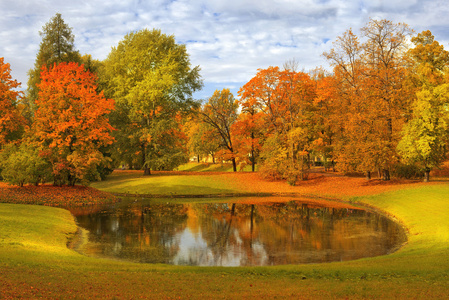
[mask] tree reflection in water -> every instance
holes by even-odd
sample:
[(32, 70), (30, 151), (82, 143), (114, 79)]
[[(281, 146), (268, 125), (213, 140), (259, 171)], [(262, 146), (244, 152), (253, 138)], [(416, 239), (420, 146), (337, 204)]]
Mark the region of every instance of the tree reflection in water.
[(392, 251), (405, 241), (405, 234), (400, 226), (381, 215), (352, 207), (340, 208), (318, 206), (312, 202), (297, 201), (257, 204), (225, 203), (211, 203), (157, 204), (146, 201), (126, 201), (95, 212), (84, 212), (77, 210), (76, 215), (79, 225), (89, 231), (89, 243), (80, 251), (89, 255), (112, 257), (145, 263), (163, 263), (181, 265), (216, 266), (254, 266), (311, 263), (350, 260), (359, 258), (386, 254)]

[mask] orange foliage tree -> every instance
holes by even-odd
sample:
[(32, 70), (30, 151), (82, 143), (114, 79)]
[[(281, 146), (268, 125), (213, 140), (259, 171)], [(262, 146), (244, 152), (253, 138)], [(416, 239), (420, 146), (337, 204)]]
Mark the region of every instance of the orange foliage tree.
[(250, 163), (253, 173), (255, 170), (255, 166), (261, 150), (263, 141), (263, 129), (264, 125), (263, 114), (252, 107), (243, 107), (242, 110), (234, 124), (232, 124), (231, 131), (236, 141), (234, 144), (237, 149), (239, 163), (242, 168)]
[(339, 109), (338, 94), (338, 83), (335, 78), (335, 77), (318, 68), (313, 74), (313, 77), (316, 83), (316, 96), (313, 102), (314, 108), (314, 113), (312, 117), (312, 121), (315, 126), (315, 130), (316, 134), (315, 139), (312, 143), (312, 147), (315, 153), (321, 156), (323, 160), (323, 164), (326, 170), (331, 167), (335, 172), (335, 147), (340, 129), (338, 116), (335, 112)]
[(398, 157), (395, 150), (400, 137), (401, 129), (404, 123), (404, 117), (409, 109), (410, 96), (404, 86), (404, 81), (406, 74), (404, 55), (407, 48), (407, 38), (411, 32), (407, 25), (400, 23), (396, 24), (386, 20), (372, 20), (360, 30), (365, 40), (362, 44), (356, 35), (349, 30), (334, 43), (334, 49), (324, 54), (329, 60), (334, 68), (334, 73), (339, 85), (339, 100), (341, 109), (336, 111), (340, 120), (337, 124), (342, 128), (338, 146), (339, 157), (338, 161), (344, 171), (365, 171), (369, 179), (371, 170), (382, 171), (382, 175), (385, 180), (390, 179), (390, 172), (398, 161)]
[(20, 86), (20, 83), (12, 79), (10, 65), (4, 62), (4, 58), (0, 56), (0, 145), (6, 144), (9, 140), (14, 139), (14, 133), (17, 133), (21, 127), (25, 124), (25, 120), (21, 115), (18, 109), (18, 101), (22, 94), (14, 89)]
[(298, 174), (303, 180), (306, 176), (310, 148), (314, 133), (311, 120), (316, 89), (316, 85), (307, 73), (297, 72), (293, 69), (286, 69), (282, 71), (277, 67), (271, 67), (260, 71), (253, 78), (240, 89), (239, 93), (243, 107), (253, 108), (264, 114), (266, 122), (266, 129), (267, 139), (261, 157), (263, 162), (262, 169), (270, 177), (279, 177), (289, 178), (289, 183), (295, 184)]
[[(364, 83), (365, 66), (363, 60), (362, 46), (357, 36), (350, 30), (348, 30), (334, 42), (334, 48), (330, 51), (323, 54), (329, 61), (333, 69), (336, 90), (335, 107), (331, 116), (331, 120), (332, 126), (337, 134), (335, 141), (335, 154), (338, 164), (339, 170), (346, 172), (355, 171), (366, 171), (368, 176), (375, 167), (370, 155), (366, 151), (369, 147), (365, 148), (372, 135), (372, 131), (371, 120), (368, 116), (369, 110), (367, 96), (365, 92)], [(320, 89), (319, 96), (323, 95), (324, 90)]]
[(96, 91), (95, 76), (91, 73), (85, 70), (83, 66), (75, 63), (62, 63), (49, 69), (44, 66), (41, 73), (41, 82), (39, 86), (39, 96), (36, 102), (37, 108), (33, 130), (35, 138), (40, 142), (44, 149), (42, 155), (50, 161), (53, 171), (54, 183), (58, 185), (66, 184), (73, 185), (77, 182), (87, 181), (88, 176), (95, 175), (96, 166), (106, 159), (100, 151), (101, 147), (111, 144), (113, 140), (110, 134), (113, 129), (109, 123), (107, 114), (115, 108), (113, 100), (105, 98), (103, 94)]

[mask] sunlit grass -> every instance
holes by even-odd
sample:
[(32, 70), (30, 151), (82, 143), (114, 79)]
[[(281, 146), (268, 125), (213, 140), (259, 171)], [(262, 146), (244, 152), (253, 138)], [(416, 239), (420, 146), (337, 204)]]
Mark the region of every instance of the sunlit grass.
[[(177, 168), (177, 171), (198, 172), (233, 172), (233, 169), (232, 164), (228, 163), (206, 163), (190, 162), (182, 165)], [(250, 165), (245, 165), (241, 170), (239, 166), (237, 171), (249, 172), (253, 171), (252, 170), (252, 166)], [(256, 172), (258, 168), (256, 164)]]
[(368, 298), (383, 299), (445, 299), (449, 285), (449, 184), (440, 184), (401, 190), (368, 197), (353, 198), (352, 200), (373, 206), (389, 214), (404, 224), (409, 231), (408, 242), (402, 249), (390, 255), (347, 262), (290, 266), (239, 268), (209, 268), (138, 264), (86, 257), (66, 248), (67, 238), (77, 230), (72, 216), (66, 210), (36, 206), (0, 204), (0, 298), (17, 298), (21, 296), (28, 298), (84, 298), (122, 299), (145, 297), (157, 299), (164, 298), (258, 298), (329, 299), (335, 298), (364, 299)]
[(207, 176), (199, 175), (191, 175), (187, 176), (181, 175), (159, 175), (143, 176), (143, 172), (136, 172), (125, 174), (115, 172), (104, 181), (92, 183), (92, 187), (108, 192), (120, 193), (141, 194), (178, 195), (211, 194), (216, 194), (238, 192), (238, 190), (232, 187), (224, 181), (219, 178), (220, 174)]
[(0, 252), (3, 257), (12, 257), (19, 261), (22, 259), (19, 255), (24, 250), (26, 254), (34, 256), (38, 253), (43, 253), (47, 256), (60, 256), (74, 255), (67, 247), (67, 241), (77, 229), (73, 216), (66, 210), (42, 206), (27, 205), (5, 204), (0, 204)]

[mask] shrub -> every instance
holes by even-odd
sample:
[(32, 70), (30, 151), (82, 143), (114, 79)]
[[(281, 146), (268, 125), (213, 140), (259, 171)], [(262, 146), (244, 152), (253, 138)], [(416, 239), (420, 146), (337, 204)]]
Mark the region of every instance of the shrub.
[(422, 178), (424, 175), (422, 169), (415, 165), (405, 164), (401, 163), (397, 165), (396, 165), (392, 172), (394, 177), (408, 179), (413, 179)]
[(1, 174), (4, 180), (5, 181), (22, 187), (25, 184), (32, 184), (37, 185), (48, 180), (51, 175), (51, 168), (48, 162), (38, 154), (40, 154), (39, 148), (34, 144), (27, 142), (23, 142), (18, 146), (12, 143), (6, 146), (1, 153), (0, 157), (1, 159), (1, 167), (2, 169)]

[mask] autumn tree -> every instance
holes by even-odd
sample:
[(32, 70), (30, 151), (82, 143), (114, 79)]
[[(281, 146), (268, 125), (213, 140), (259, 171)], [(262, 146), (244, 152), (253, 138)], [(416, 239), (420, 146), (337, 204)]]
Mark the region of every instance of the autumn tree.
[(395, 150), (400, 137), (400, 132), (404, 122), (402, 116), (409, 106), (410, 98), (403, 88), (406, 72), (404, 56), (408, 46), (407, 40), (411, 32), (408, 26), (402, 23), (396, 23), (386, 20), (371, 20), (366, 26), (362, 28), (362, 33), (367, 39), (363, 46), (366, 69), (365, 74), (370, 91), (369, 100), (372, 104), (370, 109), (373, 114), (374, 123), (377, 128), (377, 145), (382, 145), (376, 155), (380, 162), (380, 166), (383, 171), (383, 178), (387, 181), (390, 177), (389, 171), (398, 159)]
[(410, 60), (410, 74), (409, 79), (416, 92), (416, 96), (413, 101), (411, 118), (402, 131), (402, 138), (398, 145), (398, 150), (405, 162), (418, 165), (420, 169), (425, 175), (424, 180), (429, 182), (429, 176), (431, 169), (439, 167), (446, 158), (448, 143), (449, 115), (447, 108), (449, 105), (449, 85), (447, 78), (449, 63), (449, 52), (445, 50), (443, 46), (436, 41), (430, 31), (425, 31), (412, 38), (415, 47), (409, 50), (408, 53)]
[(396, 24), (386, 20), (371, 20), (366, 26), (361, 29), (362, 43), (350, 29), (334, 43), (334, 49), (324, 55), (331, 63), (334, 68), (335, 77), (340, 84), (339, 97), (341, 104), (340, 116), (341, 138), (338, 142), (339, 164), (342, 168), (351, 171), (365, 171), (369, 179), (371, 171), (377, 169), (382, 171), (382, 175), (385, 180), (390, 179), (390, 170), (398, 161), (396, 150), (404, 120), (410, 101), (410, 97), (403, 85), (406, 74), (406, 68), (404, 56), (407, 46), (407, 39), (411, 32), (408, 26), (400, 23)]
[(339, 119), (337, 111), (339, 110), (338, 93), (338, 84), (335, 77), (321, 69), (318, 69), (311, 73), (316, 84), (316, 96), (313, 101), (314, 111), (312, 117), (312, 121), (316, 128), (315, 129), (316, 134), (315, 139), (312, 143), (312, 148), (315, 152), (320, 154), (323, 160), (323, 164), (326, 170), (331, 167), (335, 172), (335, 160), (336, 152), (335, 148), (338, 134), (340, 133), (341, 127), (340, 125), (342, 120)]
[(209, 124), (221, 138), (221, 143), (222, 147), (225, 152), (223, 157), (227, 158), (232, 161), (233, 167), (233, 171), (237, 172), (236, 151), (234, 144), (234, 137), (232, 136), (231, 129), (232, 124), (237, 120), (238, 112), (237, 114), (238, 104), (233, 95), (229, 89), (223, 89), (222, 91), (216, 90), (213, 95), (209, 98), (207, 103), (204, 105), (200, 111), (201, 118), (203, 122)]
[[(338, 166), (340, 170), (346, 172), (357, 171), (366, 172), (368, 178), (370, 178), (372, 170), (376, 169), (376, 164), (373, 156), (365, 151), (370, 148), (373, 132), (372, 120), (369, 116), (370, 112), (367, 90), (364, 86), (366, 77), (364, 76), (366, 67), (363, 58), (362, 44), (358, 36), (354, 34), (352, 30), (348, 30), (343, 35), (338, 37), (334, 43), (334, 47), (328, 52), (323, 54), (328, 60), (333, 68), (333, 77), (335, 90), (334, 109), (329, 119), (336, 134), (334, 145), (335, 157), (338, 162)], [(326, 95), (327, 91), (319, 87), (318, 90), (318, 101), (321, 102), (321, 98), (326, 98), (331, 95)]]
[(113, 139), (110, 134), (113, 129), (109, 123), (107, 115), (114, 109), (114, 101), (105, 98), (103, 94), (96, 91), (95, 77), (92, 73), (85, 71), (83, 66), (75, 63), (61, 63), (50, 68), (44, 66), (41, 73), (41, 83), (38, 84), (39, 96), (36, 102), (38, 107), (33, 125), (34, 138), (41, 143), (43, 150), (42, 154), (51, 164), (55, 184), (60, 185), (65, 183), (73, 185), (77, 182), (86, 182), (89, 176), (96, 172), (96, 166), (106, 159), (98, 149), (113, 142)]
[[(85, 70), (90, 72), (94, 74), (98, 74), (100, 69), (103, 67), (103, 63), (95, 58), (94, 60), (90, 54), (85, 54), (80, 57), (80, 63), (84, 66)], [(101, 90), (102, 90), (100, 86), (99, 88)], [(97, 81), (99, 81), (98, 79), (97, 77)]]
[[(173, 156), (174, 146), (180, 144), (165, 144), (174, 141), (165, 137), (171, 133), (181, 134), (176, 116), (181, 112), (188, 112), (196, 103), (192, 97), (193, 93), (202, 87), (198, 66), (192, 68), (185, 45), (177, 44), (173, 35), (162, 34), (160, 30), (145, 30), (129, 33), (109, 54), (100, 73), (102, 86), (104, 86), (106, 95), (116, 100), (117, 111), (113, 113), (124, 115), (112, 117), (120, 122), (113, 125), (119, 129), (114, 134), (117, 140), (121, 141), (121, 148), (139, 149), (138, 153), (141, 158), (141, 166), (144, 170), (144, 174), (149, 174), (152, 167), (168, 169), (175, 167), (176, 163), (169, 161), (172, 157), (178, 163), (182, 163), (178, 158), (186, 151), (185, 147), (178, 148), (177, 156)], [(153, 164), (154, 159), (160, 162), (165, 161), (167, 165)]]
[(32, 118), (35, 110), (35, 102), (38, 97), (38, 85), (40, 82), (41, 78), (40, 74), (44, 66), (48, 68), (52, 67), (55, 63), (58, 64), (62, 62), (80, 62), (80, 53), (75, 49), (74, 42), (74, 36), (72, 33), (72, 28), (67, 25), (64, 21), (61, 14), (57, 13), (49, 22), (45, 24), (39, 34), (42, 38), (36, 58), (34, 68), (28, 71), (28, 84), (26, 102), (27, 106), (27, 110), (26, 114), (28, 118)]
[(199, 163), (202, 156), (208, 157), (211, 156), (214, 164), (215, 162), (215, 153), (220, 150), (222, 144), (221, 141), (221, 136), (216, 132), (212, 126), (207, 123), (201, 121), (201, 117), (197, 115), (193, 115), (193, 117), (187, 122), (185, 127), (188, 138), (188, 146), (191, 156), (197, 156), (197, 160)]
[(21, 92), (16, 90), (21, 84), (16, 80), (12, 79), (10, 65), (4, 62), (4, 58), (0, 56), (0, 146), (1, 146), (10, 141), (18, 138), (25, 124), (25, 120), (21, 115), (18, 107), (18, 103), (21, 98)]
[(267, 146), (262, 149), (265, 166), (268, 173), (272, 174), (270, 166), (274, 166), (269, 154), (271, 152), (288, 167), (280, 176), (290, 178), (290, 183), (295, 184), (297, 175), (305, 180), (308, 167), (310, 144), (313, 139), (313, 125), (310, 121), (313, 98), (315, 97), (315, 85), (308, 74), (287, 69), (282, 71), (277, 67), (271, 67), (260, 71), (250, 81), (243, 86), (239, 92), (241, 99), (242, 105), (256, 108), (265, 115), (267, 135), (272, 135), (275, 140), (267, 144), (278, 145), (279, 149)]
[(258, 111), (253, 107), (242, 107), (242, 110), (236, 121), (231, 128), (232, 135), (234, 136), (237, 143), (235, 143), (238, 150), (239, 158), (243, 165), (251, 165), (252, 171), (255, 172), (256, 164), (258, 160), (263, 143), (264, 137), (264, 121), (262, 112)]

